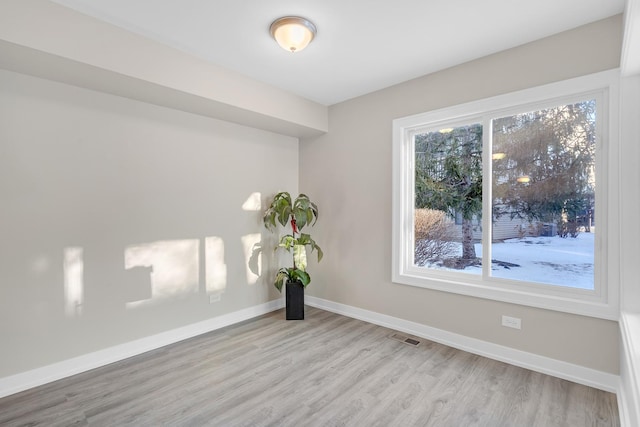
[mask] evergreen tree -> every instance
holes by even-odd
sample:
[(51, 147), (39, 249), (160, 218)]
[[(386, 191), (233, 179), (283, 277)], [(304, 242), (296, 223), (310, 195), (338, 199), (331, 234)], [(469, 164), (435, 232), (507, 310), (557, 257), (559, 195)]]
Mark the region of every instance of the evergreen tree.
[(473, 227), (472, 220), (482, 214), (482, 126), (478, 124), (415, 135), (415, 152), (416, 156), (415, 179), (416, 208), (425, 208), (443, 211), (453, 218), (458, 214), (462, 216), (462, 257), (464, 261), (475, 260), (476, 256), (473, 238)]
[(558, 222), (558, 233), (564, 237), (569, 234), (575, 237), (581, 220), (593, 211), (595, 181), (594, 174), (595, 144), (595, 100), (496, 119), (493, 123), (493, 177), (494, 217), (509, 213), (512, 218), (516, 217), (547, 222)]

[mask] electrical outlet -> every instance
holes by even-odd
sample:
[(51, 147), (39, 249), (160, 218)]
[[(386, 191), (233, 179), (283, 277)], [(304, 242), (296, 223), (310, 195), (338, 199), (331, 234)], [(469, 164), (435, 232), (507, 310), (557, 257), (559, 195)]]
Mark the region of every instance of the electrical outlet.
[(521, 329), (521, 319), (519, 318), (512, 317), (503, 315), (502, 318), (502, 326), (503, 326), (516, 329)]
[(213, 293), (212, 295), (211, 293), (209, 297), (210, 303), (214, 303), (220, 301), (221, 297), (221, 294), (219, 293)]

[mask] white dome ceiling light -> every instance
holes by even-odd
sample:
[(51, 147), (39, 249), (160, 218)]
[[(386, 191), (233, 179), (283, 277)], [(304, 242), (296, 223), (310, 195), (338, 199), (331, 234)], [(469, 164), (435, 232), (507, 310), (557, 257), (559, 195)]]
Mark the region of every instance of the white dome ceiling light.
[(270, 32), (273, 37), (282, 48), (293, 53), (301, 51), (312, 41), (316, 34), (317, 30), (315, 25), (305, 18), (294, 16), (288, 16), (277, 19), (270, 25)]

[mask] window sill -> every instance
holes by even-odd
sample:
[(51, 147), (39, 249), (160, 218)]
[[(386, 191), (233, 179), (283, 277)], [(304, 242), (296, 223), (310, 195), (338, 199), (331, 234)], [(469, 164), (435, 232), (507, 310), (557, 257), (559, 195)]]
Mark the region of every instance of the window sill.
[(397, 284), (406, 285), (486, 299), (533, 307), (609, 320), (617, 321), (619, 317), (618, 305), (605, 303), (597, 300), (579, 299), (572, 298), (568, 295), (562, 295), (562, 291), (558, 290), (555, 294), (548, 292), (544, 294), (534, 291), (528, 291), (524, 289), (511, 289), (486, 284), (482, 282), (480, 277), (476, 278), (470, 277), (468, 281), (462, 281), (437, 277), (433, 278), (426, 278), (422, 276), (407, 274), (394, 274), (392, 281)]

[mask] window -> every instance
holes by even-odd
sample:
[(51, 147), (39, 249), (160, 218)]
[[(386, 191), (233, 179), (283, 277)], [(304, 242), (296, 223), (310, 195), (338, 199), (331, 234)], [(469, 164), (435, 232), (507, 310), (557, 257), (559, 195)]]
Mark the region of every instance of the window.
[(492, 119), (492, 185), (491, 276), (560, 286), (594, 290), (594, 252), (596, 229), (594, 222), (596, 181), (595, 176), (596, 132), (602, 107), (597, 99), (587, 96), (580, 101), (546, 108)]
[(620, 238), (614, 226), (617, 209), (606, 189), (616, 184), (617, 126), (612, 126), (616, 113), (617, 72), (611, 71), (395, 120), (393, 145), (394, 163), (393, 278), (395, 282), (605, 318), (616, 318), (617, 290), (614, 279), (615, 269), (607, 269), (607, 254)]

